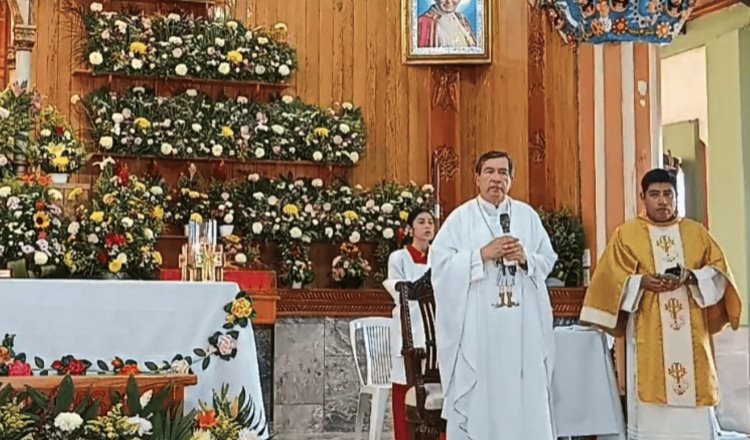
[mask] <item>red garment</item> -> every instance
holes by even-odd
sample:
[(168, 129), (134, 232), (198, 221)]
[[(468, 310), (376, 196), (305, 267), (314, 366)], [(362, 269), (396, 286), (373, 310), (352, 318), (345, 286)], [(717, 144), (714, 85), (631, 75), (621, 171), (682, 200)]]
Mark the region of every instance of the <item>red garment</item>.
[(392, 412), (393, 418), (394, 440), (408, 440), (408, 425), (406, 415), (406, 406), (405, 402), (406, 394), (409, 388), (408, 385), (393, 383), (392, 386)]
[(423, 252), (418, 249), (411, 244), (407, 246), (407, 250), (412, 258), (413, 262), (417, 264), (427, 264), (428, 259), (427, 252)]

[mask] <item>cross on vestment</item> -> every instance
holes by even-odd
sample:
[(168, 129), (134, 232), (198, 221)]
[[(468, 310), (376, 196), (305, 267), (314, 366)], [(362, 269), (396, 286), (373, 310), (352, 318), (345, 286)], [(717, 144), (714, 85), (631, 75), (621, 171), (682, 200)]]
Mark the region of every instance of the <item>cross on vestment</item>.
[(675, 393), (679, 395), (683, 395), (687, 390), (688, 386), (687, 383), (683, 382), (683, 378), (687, 375), (687, 370), (681, 363), (675, 362), (670, 366), (668, 370), (668, 374), (675, 380), (674, 389)]
[(675, 330), (681, 329), (684, 324), (684, 319), (678, 315), (683, 308), (682, 303), (676, 298), (670, 298), (667, 302), (664, 307), (666, 311), (670, 314), (671, 320), (670, 327)]

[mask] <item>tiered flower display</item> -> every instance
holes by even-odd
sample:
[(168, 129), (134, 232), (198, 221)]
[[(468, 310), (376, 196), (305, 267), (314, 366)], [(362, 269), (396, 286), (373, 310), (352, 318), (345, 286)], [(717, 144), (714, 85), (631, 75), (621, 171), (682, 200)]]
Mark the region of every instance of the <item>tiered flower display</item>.
[(65, 262), (73, 276), (83, 276), (89, 278), (119, 278), (128, 277), (140, 279), (153, 278), (162, 262), (161, 255), (155, 250), (156, 230), (160, 230), (164, 225), (155, 213), (155, 206), (150, 203), (148, 195), (150, 191), (137, 177), (131, 176), (126, 166), (115, 167), (114, 161), (108, 158), (99, 164), (102, 172), (93, 189), (93, 197), (89, 204), (79, 206), (76, 213), (76, 219), (68, 227), (70, 247), (65, 256)]
[(37, 277), (54, 275), (63, 261), (65, 238), (65, 227), (61, 209), (56, 203), (62, 201), (62, 195), (59, 190), (49, 187), (50, 182), (47, 176), (39, 174), (33, 174), (0, 186), (0, 267), (10, 267), (17, 277), (35, 276)]
[(32, 162), (46, 173), (63, 174), (70, 174), (78, 170), (84, 165), (86, 157), (86, 150), (82, 141), (76, 137), (72, 128), (66, 118), (54, 107), (48, 106), (41, 112), (40, 121), (40, 130), (32, 152)]
[(193, 89), (171, 97), (159, 97), (151, 90), (135, 86), (121, 95), (104, 88), (87, 96), (83, 102), (91, 124), (91, 134), (99, 150), (106, 153), (188, 158), (207, 157), (248, 160), (276, 160), (293, 161), (300, 160), (349, 165), (356, 164), (365, 153), (366, 129), (361, 111), (350, 103), (344, 103), (328, 109), (306, 104), (288, 95), (269, 103), (254, 102), (244, 97), (215, 100)]
[(197, 173), (197, 169), (194, 164), (190, 164), (187, 174), (181, 174), (177, 182), (177, 186), (168, 198), (172, 214), (173, 222), (177, 225), (184, 226), (193, 221), (201, 223), (210, 216), (210, 203), (208, 194), (203, 191), (203, 181)]
[(271, 31), (247, 28), (243, 23), (234, 20), (222, 21), (173, 13), (166, 15), (146, 15), (104, 11), (101, 3), (93, 2), (88, 9), (81, 11), (88, 38), (83, 49), (85, 60), (95, 73), (123, 73), (136, 76), (158, 76), (165, 77), (219, 79), (230, 81), (253, 81), (275, 83), (287, 81), (297, 66), (296, 51), (285, 42), (286, 26), (278, 23)]
[(343, 288), (361, 288), (364, 281), (369, 275), (372, 269), (369, 263), (361, 254), (360, 250), (356, 245), (349, 243), (343, 243), (340, 248), (338, 256), (332, 260), (331, 275), (335, 282), (339, 282)]
[(7, 86), (0, 94), (0, 135), (0, 178), (12, 176), (14, 172), (13, 167), (13, 162), (17, 156), (25, 156), (30, 144), (30, 133), (34, 125), (37, 114), (41, 111), (42, 101), (41, 96), (35, 91), (28, 91), (26, 83), (16, 83)]

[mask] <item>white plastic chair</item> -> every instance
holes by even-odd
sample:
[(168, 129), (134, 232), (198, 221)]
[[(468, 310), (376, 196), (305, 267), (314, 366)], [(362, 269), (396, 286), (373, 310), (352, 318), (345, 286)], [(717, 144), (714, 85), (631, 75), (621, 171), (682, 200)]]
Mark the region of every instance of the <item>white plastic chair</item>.
[[(365, 395), (370, 395), (370, 413), (369, 440), (380, 440), (382, 435), (385, 416), (391, 389), (391, 363), (390, 336), (391, 318), (362, 318), (350, 321), (350, 335), (353, 355), (361, 386), (359, 396), (359, 402), (355, 426), (356, 439), (360, 439), (367, 402)], [(366, 366), (366, 377), (363, 376), (357, 349), (357, 331), (361, 332), (364, 342)]]

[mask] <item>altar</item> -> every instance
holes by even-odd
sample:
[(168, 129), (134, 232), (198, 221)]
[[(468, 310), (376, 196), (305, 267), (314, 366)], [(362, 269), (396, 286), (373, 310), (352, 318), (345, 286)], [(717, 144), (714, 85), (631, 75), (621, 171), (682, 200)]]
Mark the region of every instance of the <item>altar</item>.
[(35, 374), (57, 374), (62, 358), (70, 355), (67, 374), (82, 373), (77, 369), (87, 366), (86, 374), (196, 374), (198, 384), (185, 390), (186, 408), (197, 408), (200, 401), (211, 402), (213, 391), (228, 383), (231, 395), (238, 395), (243, 388), (254, 405), (254, 419), (260, 427), (256, 433), (260, 440), (269, 436), (261, 389), (258, 362), (252, 323), (225, 328), (227, 313), (225, 307), (232, 304), (239, 290), (235, 283), (189, 283), (161, 281), (29, 280), (2, 280), (0, 284), (0, 309), (3, 313), (0, 333), (14, 335), (12, 343), (15, 354), (24, 353)]

